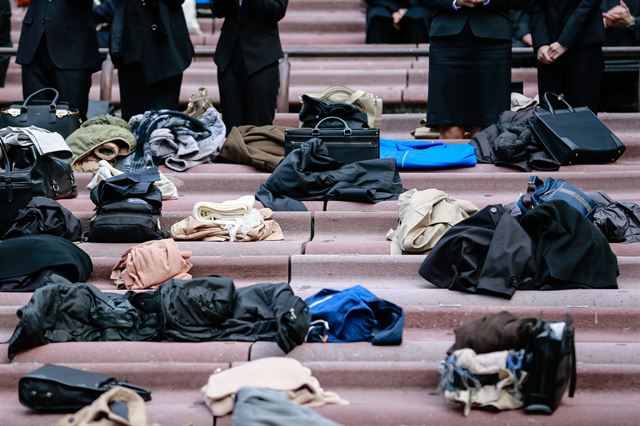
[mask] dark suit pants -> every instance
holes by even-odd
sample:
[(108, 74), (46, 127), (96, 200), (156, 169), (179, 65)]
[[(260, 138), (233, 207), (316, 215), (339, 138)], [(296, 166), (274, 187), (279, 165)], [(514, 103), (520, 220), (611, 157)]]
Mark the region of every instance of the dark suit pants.
[[(12, 45), (10, 34), (11, 26), (11, 10), (9, 0), (0, 0), (0, 47), (11, 47)], [(9, 56), (0, 56), (0, 87), (4, 87), (5, 78), (11, 57)]]
[[(86, 119), (88, 104), (89, 91), (91, 86), (91, 78), (92, 72), (88, 70), (72, 69), (61, 69), (55, 66), (52, 60), (47, 47), (45, 37), (43, 37), (31, 63), (27, 65), (22, 65), (22, 77), (23, 95), (25, 98), (34, 92), (42, 88), (48, 87), (52, 87), (58, 90), (60, 96), (59, 100), (68, 102), (72, 106), (78, 108), (82, 119)], [(45, 93), (33, 99), (51, 100), (51, 93)]]
[(598, 106), (602, 76), (604, 69), (604, 61), (601, 46), (595, 45), (569, 49), (554, 63), (549, 66), (538, 61), (538, 87), (541, 100), (546, 90), (558, 94), (563, 94), (568, 103), (575, 107), (588, 106), (594, 113), (598, 111)]
[(154, 109), (164, 109), (179, 110), (179, 97), (183, 74), (168, 78), (152, 84), (145, 85), (142, 65), (138, 63), (133, 64), (123, 65), (118, 68), (122, 118), (128, 121), (133, 115), (142, 114), (147, 111)]
[(279, 85), (279, 70), (277, 61), (248, 76), (245, 64), (242, 58), (241, 50), (237, 48), (234, 53), (230, 63), (223, 72), (218, 69), (218, 81), (222, 116), (228, 133), (233, 126), (248, 125), (262, 126), (272, 124), (274, 119)]
[(393, 19), (389, 17), (374, 16), (368, 21), (366, 33), (366, 44), (389, 44), (424, 43), (428, 42), (428, 30), (424, 19), (416, 19), (405, 17), (400, 20), (398, 30), (393, 25)]

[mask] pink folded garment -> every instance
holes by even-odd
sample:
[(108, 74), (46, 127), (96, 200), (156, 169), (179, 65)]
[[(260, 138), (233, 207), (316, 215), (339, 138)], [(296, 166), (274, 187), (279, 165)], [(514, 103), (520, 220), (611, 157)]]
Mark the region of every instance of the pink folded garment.
[(191, 279), (192, 277), (188, 272), (193, 265), (187, 260), (192, 256), (192, 251), (181, 251), (173, 239), (165, 239), (146, 242), (126, 250), (113, 268), (110, 278), (119, 289), (140, 289), (155, 288), (160, 284), (172, 278), (181, 279)]

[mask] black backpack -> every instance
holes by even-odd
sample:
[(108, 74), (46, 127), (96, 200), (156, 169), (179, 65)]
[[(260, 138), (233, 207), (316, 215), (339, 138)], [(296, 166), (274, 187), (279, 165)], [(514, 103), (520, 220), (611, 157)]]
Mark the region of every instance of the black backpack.
[(568, 314), (564, 322), (550, 322), (540, 321), (534, 326), (526, 353), (524, 370), (528, 372), (523, 391), (524, 397), (524, 410), (529, 413), (537, 413), (552, 414), (560, 403), (568, 385), (569, 389), (569, 398), (574, 396), (576, 385), (576, 364), (573, 319)]

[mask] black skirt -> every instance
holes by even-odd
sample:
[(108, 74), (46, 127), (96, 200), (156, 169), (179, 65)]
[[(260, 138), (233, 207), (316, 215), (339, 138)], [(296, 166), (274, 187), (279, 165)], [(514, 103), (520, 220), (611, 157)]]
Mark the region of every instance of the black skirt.
[(430, 44), (428, 89), (427, 126), (476, 126), (485, 127), (496, 122), (501, 112), (510, 108), (511, 59), (511, 41), (481, 38), (474, 36), (468, 23), (459, 35), (444, 37), (432, 37)]

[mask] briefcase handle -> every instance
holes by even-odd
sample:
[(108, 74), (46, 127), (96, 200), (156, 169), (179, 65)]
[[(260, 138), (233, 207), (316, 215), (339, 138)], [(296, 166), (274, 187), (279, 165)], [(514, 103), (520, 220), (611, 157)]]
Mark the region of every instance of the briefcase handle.
[(555, 114), (555, 111), (551, 104), (549, 97), (549, 95), (551, 95), (555, 96), (557, 100), (565, 104), (570, 112), (575, 112), (572, 106), (564, 99), (564, 95), (562, 94), (559, 95), (549, 91), (547, 91), (544, 95), (544, 100), (546, 105), (546, 109), (550, 111), (551, 114)]
[(319, 121), (313, 129), (312, 128), (311, 135), (314, 136), (319, 136), (321, 131), (320, 127), (319, 129), (320, 124), (326, 120), (333, 119), (340, 121), (344, 126), (343, 131), (344, 136), (348, 136), (352, 135), (352, 130), (344, 120), (338, 117), (332, 116), (328, 116)]
[(26, 98), (20, 108), (22, 113), (26, 112), (28, 109), (28, 105), (32, 98), (37, 95), (43, 92), (48, 91), (52, 91), (54, 94), (54, 98), (49, 104), (49, 109), (51, 112), (55, 112), (58, 99), (59, 99), (59, 92), (54, 88), (49, 87), (45, 88), (42, 88), (31, 94)]

